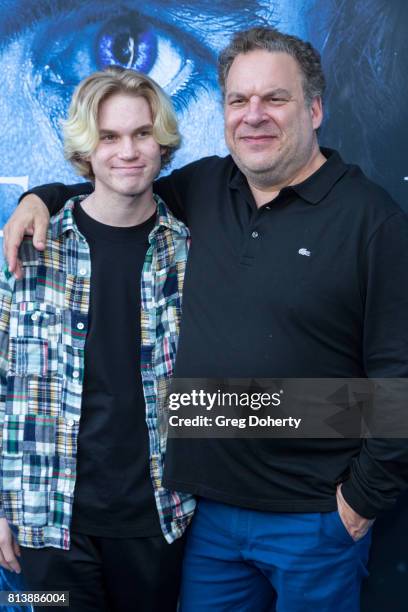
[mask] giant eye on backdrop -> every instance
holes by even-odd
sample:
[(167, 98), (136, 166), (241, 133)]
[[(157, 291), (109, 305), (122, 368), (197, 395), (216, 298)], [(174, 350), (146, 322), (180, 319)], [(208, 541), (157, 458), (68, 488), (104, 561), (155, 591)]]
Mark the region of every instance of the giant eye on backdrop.
[(177, 153), (171, 167), (178, 167), (202, 156), (226, 153), (223, 132), (222, 108), (216, 77), (216, 55), (234, 31), (251, 25), (251, 20), (256, 21), (259, 0), (186, 1), (181, 3), (177, 0), (150, 0), (144, 3), (133, 0), (28, 0), (0, 0), (0, 63), (2, 70), (2, 86), (0, 90), (0, 109), (4, 135), (0, 147), (0, 228), (25, 187), (56, 180), (70, 182), (77, 180), (74, 169), (64, 160), (60, 119), (66, 117), (68, 106), (74, 89), (81, 80), (93, 72), (115, 64), (144, 72), (158, 82), (171, 97), (177, 111), (184, 145)]
[(54, 20), (43, 19), (34, 29), (34, 37), (32, 45), (32, 55), (35, 89), (35, 93), (46, 107), (56, 102), (56, 97), (66, 107), (71, 97), (73, 89), (80, 81), (91, 73), (111, 65), (118, 65), (143, 72), (158, 82), (172, 98), (177, 110), (184, 109), (200, 87), (199, 72), (206, 73), (214, 60), (214, 55), (189, 33), (178, 31), (175, 25), (171, 25), (135, 11), (127, 11), (115, 18), (108, 15), (96, 18), (85, 11), (79, 24), (79, 14)]
[(101, 31), (96, 42), (96, 51), (98, 63), (102, 66), (108, 66), (114, 64), (148, 73), (151, 69), (157, 59), (159, 43), (159, 37), (152, 28), (145, 24), (136, 21), (130, 24), (125, 19), (117, 19), (119, 20), (109, 22)]

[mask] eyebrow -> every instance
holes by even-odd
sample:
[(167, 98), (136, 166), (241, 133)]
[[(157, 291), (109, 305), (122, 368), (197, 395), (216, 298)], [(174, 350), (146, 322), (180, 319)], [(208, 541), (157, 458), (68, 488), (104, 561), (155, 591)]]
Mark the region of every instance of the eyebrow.
[(277, 96), (278, 97), (285, 97), (290, 98), (291, 96), (291, 92), (284, 88), (277, 88), (275, 89), (269, 90), (263, 97)]
[[(283, 88), (272, 89), (267, 91), (262, 95), (262, 99), (270, 97), (279, 97), (290, 98), (292, 97), (291, 93), (287, 90)], [(241, 98), (247, 98), (247, 95), (245, 93), (237, 91), (232, 91), (227, 94), (226, 98), (227, 102), (235, 97)]]
[[(101, 136), (108, 135), (113, 134), (111, 135), (116, 135), (120, 134), (116, 130), (107, 128), (101, 128), (103, 129), (99, 129), (99, 135)], [(138, 128), (133, 131), (134, 135), (142, 131), (148, 130), (152, 130), (153, 129), (153, 125), (152, 123), (148, 123), (138, 127)]]

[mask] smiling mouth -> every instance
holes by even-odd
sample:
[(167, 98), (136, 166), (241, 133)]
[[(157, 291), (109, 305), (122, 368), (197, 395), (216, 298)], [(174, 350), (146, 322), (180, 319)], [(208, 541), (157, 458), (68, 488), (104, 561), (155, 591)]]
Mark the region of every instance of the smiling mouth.
[(247, 135), (243, 136), (239, 136), (241, 137), (239, 138), (245, 141), (260, 142), (273, 140), (278, 138), (278, 136), (274, 135)]
[(136, 172), (144, 170), (145, 166), (130, 166), (120, 167), (116, 166), (111, 169), (123, 172)]

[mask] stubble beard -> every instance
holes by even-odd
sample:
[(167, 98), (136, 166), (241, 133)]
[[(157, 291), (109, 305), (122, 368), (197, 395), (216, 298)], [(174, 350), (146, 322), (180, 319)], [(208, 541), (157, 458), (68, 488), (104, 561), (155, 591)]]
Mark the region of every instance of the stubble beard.
[(302, 150), (297, 149), (297, 153), (292, 156), (290, 150), (282, 150), (278, 151), (275, 157), (271, 156), (265, 163), (257, 168), (248, 166), (239, 155), (231, 150), (231, 156), (238, 167), (247, 179), (249, 184), (261, 190), (273, 189), (275, 187), (280, 189), (293, 183), (293, 180), (306, 164), (312, 153), (314, 144), (310, 143), (309, 146), (302, 148)]
[(291, 164), (289, 160), (285, 160), (280, 156), (274, 160), (268, 161), (262, 166), (255, 168), (247, 165), (242, 159), (242, 158), (234, 153), (231, 153), (232, 158), (240, 170), (247, 179), (250, 184), (261, 189), (270, 188), (274, 186), (283, 184), (290, 174), (290, 168)]

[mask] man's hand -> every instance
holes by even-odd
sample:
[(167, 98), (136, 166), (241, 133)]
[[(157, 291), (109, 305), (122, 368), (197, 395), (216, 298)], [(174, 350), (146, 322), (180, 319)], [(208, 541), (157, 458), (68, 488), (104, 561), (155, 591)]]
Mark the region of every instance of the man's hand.
[(28, 194), (18, 206), (3, 229), (4, 237), (3, 246), (4, 256), (8, 263), (9, 270), (13, 273), (17, 279), (22, 278), (23, 272), (21, 262), (18, 258), (18, 249), (22, 242), (25, 235), (32, 235), (34, 247), (38, 250), (44, 250), (45, 246), (46, 235), (49, 223), (49, 213), (47, 208), (40, 198), (33, 194)]
[(16, 557), (21, 555), (20, 548), (8, 524), (7, 519), (3, 518), (0, 518), (0, 566), (10, 571), (13, 571), (19, 574), (21, 572), (21, 568)]
[(354, 541), (357, 541), (364, 537), (374, 522), (374, 519), (367, 519), (361, 516), (351, 508), (344, 498), (341, 489), (341, 484), (337, 488), (336, 496), (339, 515), (346, 529)]

